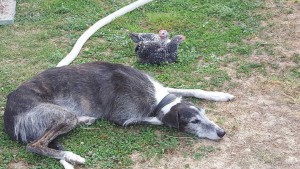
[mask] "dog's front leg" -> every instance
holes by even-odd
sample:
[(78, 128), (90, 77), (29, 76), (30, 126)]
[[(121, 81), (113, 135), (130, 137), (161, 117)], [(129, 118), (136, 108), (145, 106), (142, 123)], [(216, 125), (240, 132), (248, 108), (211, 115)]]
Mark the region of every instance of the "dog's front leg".
[(156, 117), (145, 117), (141, 118), (131, 118), (127, 120), (123, 123), (123, 126), (126, 126), (136, 124), (147, 124), (158, 125), (162, 125), (163, 123)]
[(189, 97), (193, 97), (201, 99), (216, 101), (229, 101), (235, 98), (234, 97), (234, 96), (228, 93), (218, 92), (210, 91), (206, 91), (198, 89), (180, 89), (170, 88), (166, 88), (168, 92), (179, 95)]

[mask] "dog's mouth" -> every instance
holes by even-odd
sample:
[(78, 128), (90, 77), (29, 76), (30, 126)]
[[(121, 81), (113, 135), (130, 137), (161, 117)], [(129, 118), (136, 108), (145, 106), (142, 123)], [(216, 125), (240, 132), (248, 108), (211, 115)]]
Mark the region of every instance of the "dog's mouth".
[(207, 133), (197, 133), (196, 135), (200, 138), (202, 139), (203, 138), (215, 141), (221, 140), (225, 135), (227, 133), (222, 129), (217, 129), (216, 131)]

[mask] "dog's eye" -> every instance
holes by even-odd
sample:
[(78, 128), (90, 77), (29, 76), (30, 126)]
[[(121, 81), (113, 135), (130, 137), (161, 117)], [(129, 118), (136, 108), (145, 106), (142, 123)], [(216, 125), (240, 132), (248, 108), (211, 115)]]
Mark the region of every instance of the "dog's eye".
[(197, 119), (194, 120), (190, 122), (193, 123), (199, 123), (201, 121)]

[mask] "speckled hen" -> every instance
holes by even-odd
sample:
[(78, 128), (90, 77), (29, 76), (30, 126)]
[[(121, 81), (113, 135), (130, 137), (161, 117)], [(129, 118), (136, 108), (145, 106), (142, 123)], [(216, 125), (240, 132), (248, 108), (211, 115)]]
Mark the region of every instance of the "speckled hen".
[(166, 63), (172, 63), (176, 61), (177, 60), (178, 48), (179, 44), (185, 40), (185, 37), (182, 35), (177, 35), (166, 45), (164, 45), (159, 42), (141, 41), (143, 42), (138, 43), (137, 47), (136, 48), (136, 52), (139, 58), (141, 63), (148, 64), (158, 64), (158, 65)]

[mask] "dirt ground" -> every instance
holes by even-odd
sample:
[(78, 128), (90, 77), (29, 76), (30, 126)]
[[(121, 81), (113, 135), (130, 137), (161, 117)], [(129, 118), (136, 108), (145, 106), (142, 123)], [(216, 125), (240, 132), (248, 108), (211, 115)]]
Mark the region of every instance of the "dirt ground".
[(277, 65), (276, 69), (266, 68), (267, 73), (274, 76), (254, 75), (250, 77), (236, 78), (236, 69), (230, 68), (235, 65), (224, 67), (232, 78), (232, 81), (238, 84), (236, 88), (227, 92), (235, 95), (236, 99), (232, 102), (216, 103), (213, 110), (214, 114), (210, 115), (212, 120), (216, 116), (223, 116), (226, 120), (222, 126), (227, 130), (227, 134), (223, 140), (216, 142), (205, 140), (201, 140), (192, 148), (196, 149), (202, 145), (217, 147), (217, 150), (212, 153), (207, 154), (207, 157), (197, 160), (189, 156), (185, 157), (182, 152), (186, 150), (181, 150), (170, 153), (166, 155), (161, 159), (153, 159), (149, 162), (141, 158), (139, 154), (133, 154), (132, 158), (135, 163), (133, 168), (137, 169), (144, 168), (198, 168), (217, 169), (230, 168), (234, 169), (245, 168), (261, 168), (300, 169), (300, 136), (298, 132), (300, 131), (300, 80), (288, 82), (276, 77), (282, 77), (290, 67), (297, 65), (292, 61), (292, 57), (296, 54), (300, 55), (300, 3), (295, 1), (281, 2), (266, 1), (268, 7), (261, 12), (269, 13), (271, 17), (263, 23), (263, 29), (258, 35), (247, 40), (248, 43), (262, 42), (265, 44), (272, 44), (273, 52), (272, 56), (263, 53), (257, 54), (254, 52), (248, 59), (252, 61), (267, 63), (270, 65)]

